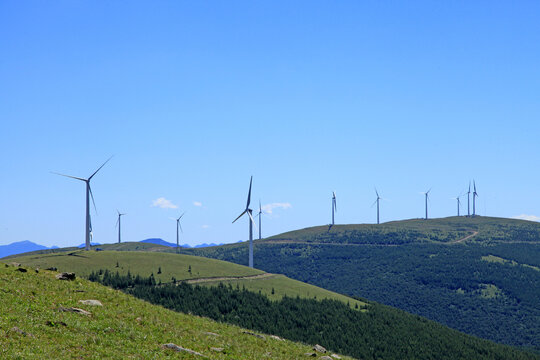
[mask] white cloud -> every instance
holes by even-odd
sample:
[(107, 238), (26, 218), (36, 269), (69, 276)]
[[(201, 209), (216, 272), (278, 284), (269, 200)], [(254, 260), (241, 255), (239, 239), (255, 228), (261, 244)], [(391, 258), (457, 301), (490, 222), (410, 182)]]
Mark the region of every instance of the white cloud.
[(270, 203), (272, 204), (267, 204), (262, 206), (262, 211), (268, 214), (272, 214), (274, 209), (278, 209), (278, 208), (286, 210), (287, 209), (291, 208), (293, 206), (289, 203)]
[(178, 206), (174, 204), (169, 200), (165, 199), (164, 196), (152, 201), (152, 207), (157, 207), (165, 209), (176, 209), (179, 207)]
[(540, 218), (539, 216), (531, 215), (522, 214), (522, 215), (515, 216), (512, 218), (517, 219), (532, 221), (540, 222)]
[(194, 201), (193, 204), (194, 206), (201, 207), (203, 206), (202, 202), (196, 201)]
[(210, 228), (210, 225), (202, 225), (202, 228), (205, 229)]

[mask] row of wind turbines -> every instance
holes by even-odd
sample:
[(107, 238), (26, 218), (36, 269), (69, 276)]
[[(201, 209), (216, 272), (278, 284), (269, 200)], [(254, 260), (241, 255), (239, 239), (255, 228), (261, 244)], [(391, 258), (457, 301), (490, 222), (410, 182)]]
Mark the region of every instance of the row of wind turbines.
[[(86, 213), (85, 236), (85, 250), (89, 252), (92, 238), (92, 229), (90, 211), (90, 198), (97, 213), (97, 211), (90, 183), (92, 179), (112, 158), (112, 155), (91, 175), (87, 178), (82, 178), (64, 174), (53, 172), (55, 174), (66, 177), (85, 182), (86, 186)], [(231, 223), (234, 223), (242, 217), (247, 214), (249, 226), (249, 259), (248, 261), (249, 267), (253, 267), (253, 226), (255, 222), (253, 215), (253, 211), (250, 207), (253, 177), (251, 176), (245, 210)], [(332, 192), (332, 217), (329, 229), (335, 224), (335, 214), (337, 211), (337, 200), (335, 192)], [(185, 212), (176, 219), (176, 227), (177, 253), (179, 250), (179, 234), (182, 229), (180, 221), (185, 214)], [(377, 204), (377, 224), (380, 224), (380, 203), (381, 197), (375, 188), (376, 199), (372, 206)], [(117, 222), (118, 232), (118, 243), (121, 243), (121, 216), (127, 215), (117, 210), (118, 216)], [(476, 216), (476, 209), (475, 200), (478, 195), (475, 181), (473, 181), (473, 211), (472, 216)], [(425, 219), (428, 220), (428, 201), (431, 188), (427, 192), (423, 193), (425, 196)], [(256, 217), (259, 217), (259, 239), (261, 239), (261, 220), (263, 212), (261, 204), (259, 200), (259, 211)], [(469, 189), (467, 193), (468, 204), (467, 207), (467, 216), (471, 216), (470, 209), (470, 205), (471, 183), (469, 181)], [(457, 215), (460, 216), (460, 198), (463, 194), (455, 198), (457, 201)]]

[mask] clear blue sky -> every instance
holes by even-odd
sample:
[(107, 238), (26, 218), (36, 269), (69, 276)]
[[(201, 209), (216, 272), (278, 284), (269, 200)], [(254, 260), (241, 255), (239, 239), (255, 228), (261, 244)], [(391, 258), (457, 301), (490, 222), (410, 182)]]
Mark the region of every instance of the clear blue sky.
[[(540, 216), (540, 168), (538, 164), (540, 145), (540, 3), (536, 1), (504, 2), (482, 1), (421, 2), (341, 1), (250, 2), (232, 1), (188, 2), (4, 1), (0, 3), (0, 245), (27, 239), (45, 245), (69, 246), (84, 242), (84, 183), (54, 175), (51, 170), (86, 178), (113, 153), (115, 157), (97, 174), (92, 183), (98, 214), (92, 212), (95, 242), (116, 242), (116, 209), (128, 213), (123, 219), (123, 240), (132, 242), (155, 236), (175, 242), (175, 217), (185, 211), (181, 243), (230, 242), (247, 239), (247, 219), (230, 224), (245, 206), (249, 176), (253, 175), (253, 203), (277, 204), (263, 222), (263, 236), (330, 222), (331, 191), (338, 193), (337, 223), (372, 223), (376, 220), (374, 186), (387, 201), (381, 202), (381, 221), (421, 217), (424, 212), (422, 192), (432, 187), (430, 214), (435, 217), (455, 215), (455, 197), (466, 190), (469, 179), (476, 179), (479, 195), (478, 213), (493, 216)], [(178, 208), (151, 206), (160, 197)]]

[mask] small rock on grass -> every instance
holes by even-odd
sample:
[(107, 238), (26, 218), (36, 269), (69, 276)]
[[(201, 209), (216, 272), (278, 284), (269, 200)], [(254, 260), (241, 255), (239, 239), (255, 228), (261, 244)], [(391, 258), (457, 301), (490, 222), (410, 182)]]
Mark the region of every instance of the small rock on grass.
[(69, 272), (64, 272), (57, 275), (56, 274), (56, 279), (61, 280), (73, 280), (76, 278), (75, 273)]
[(101, 302), (98, 300), (94, 300), (91, 299), (87, 300), (79, 300), (79, 303), (81, 303), (85, 305), (96, 306), (103, 306)]
[(332, 357), (328, 356), (323, 356), (318, 359), (322, 360), (333, 360)]
[(246, 331), (243, 331), (244, 335), (245, 334), (251, 335), (262, 339), (265, 339), (265, 336), (258, 334)]
[(24, 336), (33, 337), (34, 337), (34, 335), (30, 333), (28, 333), (24, 331), (17, 327), (14, 327), (10, 329), (11, 332), (15, 332)]
[(214, 336), (220, 336), (219, 334), (211, 332), (204, 332), (204, 334)]
[(318, 351), (316, 352), (326, 353), (327, 350), (325, 348), (318, 344), (316, 344), (313, 348), (313, 350)]
[(284, 341), (285, 340), (280, 337), (275, 335), (270, 335), (269, 334), (270, 338), (280, 341)]
[(315, 357), (318, 355), (315, 353), (306, 353), (303, 355), (311, 357)]
[(190, 349), (184, 348), (173, 343), (168, 343), (161, 346), (166, 349), (170, 349), (179, 352), (186, 352), (191, 354), (194, 355), (205, 357), (207, 357), (202, 354), (197, 352)]
[(19, 266), (16, 270), (20, 272), (24, 272), (23, 273), (27, 272), (27, 269), (20, 267)]
[(224, 348), (216, 347), (212, 347), (210, 348), (212, 351), (219, 352), (223, 352)]
[(341, 359), (341, 357), (340, 356), (336, 354), (332, 354), (331, 357), (335, 359)]
[(90, 316), (93, 315), (89, 312), (85, 310), (79, 308), (75, 308), (73, 307), (67, 308), (60, 306), (58, 309), (58, 311), (65, 312), (73, 312), (84, 315)]

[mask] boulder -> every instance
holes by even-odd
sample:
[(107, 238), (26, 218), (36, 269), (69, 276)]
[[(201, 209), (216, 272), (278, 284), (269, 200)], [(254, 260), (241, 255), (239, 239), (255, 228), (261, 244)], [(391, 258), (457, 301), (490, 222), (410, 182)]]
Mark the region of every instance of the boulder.
[(270, 338), (280, 341), (284, 341), (285, 340), (280, 337), (275, 335), (270, 335), (269, 334)]
[(219, 352), (223, 352), (224, 348), (218, 347), (212, 347), (210, 348), (212, 351)]
[(88, 300), (79, 300), (79, 303), (86, 305), (95, 306), (103, 306), (101, 302), (98, 300), (94, 300), (90, 299)]
[(202, 354), (197, 352), (190, 349), (184, 348), (173, 343), (168, 343), (161, 346), (166, 349), (170, 349), (179, 352), (185, 352), (194, 355), (205, 357), (207, 357)]
[(325, 348), (318, 344), (316, 344), (313, 348), (313, 350), (318, 351), (316, 352), (326, 353), (327, 350)]
[(243, 331), (244, 334), (246, 334), (260, 338), (264, 340), (265, 338), (265, 336), (258, 334), (246, 331)]
[(73, 307), (67, 308), (60, 306), (58, 309), (58, 311), (65, 312), (72, 312), (80, 314), (89, 316), (92, 315), (91, 313), (85, 310), (79, 308), (75, 308)]
[(16, 270), (20, 272), (26, 273), (27, 271), (27, 269), (20, 267), (19, 266)]
[(335, 359), (341, 359), (341, 357), (340, 356), (336, 354), (332, 354), (331, 357)]
[(75, 273), (69, 272), (64, 272), (57, 275), (56, 274), (56, 279), (61, 280), (73, 280), (76, 278)]
[(318, 355), (315, 353), (306, 353), (303, 355), (311, 357), (315, 357)]

